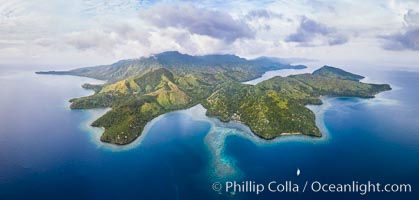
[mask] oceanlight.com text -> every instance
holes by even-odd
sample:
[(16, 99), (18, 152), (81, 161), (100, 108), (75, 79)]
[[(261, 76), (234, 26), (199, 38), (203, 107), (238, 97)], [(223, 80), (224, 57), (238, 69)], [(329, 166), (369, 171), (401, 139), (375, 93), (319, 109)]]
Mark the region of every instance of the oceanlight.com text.
[(318, 181), (306, 181), (302, 183), (301, 182), (297, 183), (292, 181), (272, 181), (265, 183), (260, 183), (253, 181), (243, 181), (239, 182), (235, 181), (228, 181), (224, 182), (213, 182), (212, 189), (217, 192), (236, 193), (254, 193), (258, 195), (264, 192), (280, 193), (284, 192), (289, 193), (308, 192), (321, 193), (357, 193), (361, 195), (365, 195), (369, 193), (408, 193), (412, 192), (412, 186), (409, 184), (384, 184), (377, 182), (368, 181), (363, 183), (362, 182), (354, 181), (347, 183), (339, 184), (341, 183), (325, 183)]

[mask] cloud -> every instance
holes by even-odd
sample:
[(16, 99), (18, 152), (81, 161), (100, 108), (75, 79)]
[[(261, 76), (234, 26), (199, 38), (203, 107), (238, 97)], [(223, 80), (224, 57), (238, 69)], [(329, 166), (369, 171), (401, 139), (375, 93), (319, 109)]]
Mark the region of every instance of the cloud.
[(313, 46), (334, 45), (339, 45), (348, 42), (348, 37), (344, 34), (341, 33), (334, 28), (321, 23), (315, 21), (304, 16), (301, 21), (299, 26), (296, 32), (286, 37), (285, 42), (293, 42), (298, 43), (302, 46)]
[(184, 3), (176, 5), (172, 4), (167, 5), (161, 4), (152, 7), (146, 10), (143, 10), (139, 15), (142, 20), (146, 21), (159, 28), (166, 28), (171, 27), (185, 29), (194, 34), (204, 35), (223, 40), (229, 43), (241, 38), (252, 38), (255, 36), (255, 32), (244, 21), (235, 19), (229, 14), (225, 12), (209, 10), (197, 7), (191, 4)]
[(404, 50), (408, 50), (419, 51), (419, 12), (416, 12), (412, 10), (408, 10), (408, 12), (404, 15), (405, 29), (403, 32), (395, 33), (388, 35), (380, 35), (377, 37), (386, 40), (382, 46), (382, 47), (387, 50), (398, 51)]
[(397, 51), (404, 50), (410, 50), (419, 51), (419, 27), (415, 28), (412, 28), (408, 30), (403, 33), (397, 33), (390, 35), (382, 36), (378, 37), (386, 40), (383, 46), (384, 49), (389, 50)]
[(98, 15), (105, 15), (111, 13), (119, 14), (123, 14), (132, 9), (135, 8), (136, 5), (140, 3), (136, 0), (109, 0), (105, 1), (101, 0), (84, 0), (79, 3), (82, 5), (81, 13), (85, 15), (91, 16)]
[[(0, 63), (26, 62), (33, 65), (35, 56), (38, 63), (47, 64), (52, 60), (67, 66), (71, 63), (84, 64), (91, 63), (95, 64), (113, 62), (120, 59), (140, 57), (169, 50), (176, 50), (190, 54), (229, 53), (251, 58), (259, 56), (308, 57), (320, 59), (348, 59), (348, 55), (352, 59), (378, 60), (384, 57), (391, 60), (416, 61), (417, 51), (405, 51), (401, 53), (386, 50), (416, 49), (419, 2), (414, 0), (405, 1), (395, 0), (384, 1), (380, 0), (366, 1), (362, 4), (355, 4), (345, 0), (330, 2), (318, 0), (280, 1), (267, 0), (257, 1), (214, 1), (206, 0), (198, 1), (184, 0), (144, 1), (132, 0), (75, 0), (71, 1), (61, 0), (0, 0)], [(377, 34), (380, 39), (381, 43), (377, 43)], [(309, 18), (302, 18), (301, 12)], [(329, 45), (334, 45), (332, 52)], [(374, 48), (378, 45), (384, 48)]]
[(118, 22), (114, 22), (106, 27), (105, 29), (106, 31), (115, 33), (121, 40), (126, 41), (137, 41), (144, 44), (148, 45), (149, 43), (148, 39), (151, 35), (149, 31), (145, 28), (138, 26), (138, 24), (133, 24)]
[(280, 14), (269, 11), (265, 9), (255, 9), (257, 10), (252, 10), (246, 14), (245, 18), (252, 20), (255, 19), (263, 18), (267, 19), (274, 18), (283, 18), (282, 14)]
[(405, 21), (407, 26), (410, 27), (415, 26), (419, 26), (419, 12), (417, 12), (413, 10), (410, 9), (404, 16), (404, 21)]
[(119, 38), (114, 32), (107, 32), (96, 30), (88, 30), (90, 31), (77, 32), (73, 32), (69, 34), (64, 38), (64, 42), (69, 45), (79, 50), (85, 51), (86, 50), (94, 49), (95, 50), (99, 50), (100, 52), (104, 52), (112, 50), (112, 48), (116, 48), (119, 43), (120, 43)]

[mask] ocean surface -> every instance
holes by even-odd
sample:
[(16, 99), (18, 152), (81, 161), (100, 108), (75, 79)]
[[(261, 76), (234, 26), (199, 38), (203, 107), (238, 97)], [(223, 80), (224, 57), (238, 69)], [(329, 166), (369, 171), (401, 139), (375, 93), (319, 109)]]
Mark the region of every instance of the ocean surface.
[[(393, 87), (392, 91), (382, 93), (373, 99), (323, 97), (324, 104), (320, 106), (309, 106), (316, 114), (316, 121), (324, 135), (321, 139), (304, 136), (285, 136), (267, 142), (253, 135), (246, 126), (236, 123), (224, 123), (204, 115), (205, 109), (199, 105), (187, 110), (174, 112), (159, 117), (148, 124), (145, 133), (132, 144), (125, 146), (119, 146), (100, 143), (99, 138), (102, 130), (88, 126), (92, 121), (105, 113), (108, 109), (82, 110), (70, 110), (68, 99), (89, 95), (93, 93), (80, 87), (84, 83), (101, 83), (97, 80), (70, 76), (37, 75), (29, 70), (0, 68), (0, 199), (195, 199), (306, 199), (311, 198), (336, 199), (419, 199), (419, 71), (385, 70), (355, 70), (368, 77), (364, 82), (389, 83)], [(266, 184), (272, 181), (282, 182), (290, 181), (301, 186), (307, 181), (317, 181), (330, 184), (345, 184), (356, 180), (360, 183), (373, 182), (396, 184), (412, 184), (412, 193), (369, 193), (362, 195), (358, 192), (347, 193), (297, 192), (264, 192), (258, 195), (251, 192), (217, 192), (213, 190), (213, 182), (250, 181)], [(259, 81), (275, 75), (284, 75), (299, 72), (291, 71), (268, 72)], [(300, 175), (295, 174), (300, 169)]]

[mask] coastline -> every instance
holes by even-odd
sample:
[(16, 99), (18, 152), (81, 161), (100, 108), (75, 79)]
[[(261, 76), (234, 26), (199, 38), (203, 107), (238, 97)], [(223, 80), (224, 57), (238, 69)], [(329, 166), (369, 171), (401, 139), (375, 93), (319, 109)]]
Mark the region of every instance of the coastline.
[(201, 121), (209, 123), (211, 128), (203, 139), (208, 149), (211, 162), (205, 170), (211, 177), (211, 180), (224, 180), (230, 178), (238, 178), (242, 176), (242, 172), (235, 165), (235, 159), (225, 154), (225, 150), (227, 146), (225, 142), (228, 136), (237, 136), (250, 141), (258, 146), (275, 145), (285, 142), (307, 142), (311, 143), (328, 140), (329, 136), (326, 126), (324, 124), (324, 113), (331, 106), (326, 97), (322, 97), (323, 104), (318, 106), (309, 106), (316, 116), (316, 124), (322, 132), (322, 137), (313, 137), (295, 133), (284, 133), (272, 140), (265, 140), (252, 133), (249, 127), (241, 123), (232, 121), (230, 122), (223, 122), (216, 118), (205, 116), (206, 109), (200, 104), (190, 108), (171, 112), (161, 115), (147, 123), (141, 135), (131, 143), (127, 145), (117, 145), (103, 142), (99, 139), (103, 133), (103, 128), (92, 127), (91, 123), (110, 110), (110, 108), (82, 110), (87, 115), (87, 119), (81, 124), (81, 129), (89, 134), (90, 140), (96, 147), (107, 151), (118, 152), (127, 151), (138, 147), (150, 132), (150, 128), (157, 122), (168, 115), (177, 114), (187, 115), (195, 121)]
[[(150, 128), (155, 122), (168, 114), (180, 112), (179, 113), (189, 114), (193, 119), (204, 121), (209, 121), (213, 127), (221, 123), (214, 121), (213, 117), (205, 115), (206, 111), (201, 105), (190, 108), (166, 113), (165, 113), (155, 118), (147, 123), (142, 131), (141, 135), (135, 139), (131, 143), (124, 145), (119, 145), (108, 143), (104, 143), (99, 140), (101, 144), (98, 146), (109, 146), (112, 150), (130, 149), (130, 147), (133, 147), (140, 143), (144, 137), (148, 134)], [(305, 106), (312, 111), (315, 115), (315, 122), (321, 133), (321, 137), (316, 137), (319, 138), (324, 139), (328, 137), (328, 131), (324, 123), (323, 115), (325, 111), (330, 106), (327, 97), (321, 97), (321, 100), (324, 104), (320, 106), (309, 105)], [(242, 83), (245, 84), (257, 84), (260, 82), (275, 76), (284, 76), (292, 74), (298, 74), (307, 72), (312, 70), (312, 67), (308, 67), (303, 69), (284, 69), (268, 71), (264, 73), (261, 77)], [(297, 132), (285, 132), (283, 133), (279, 133), (277, 137), (273, 138), (261, 138), (254, 140), (258, 143), (266, 144), (267, 143), (272, 143), (285, 140), (281, 136), (299, 136), (304, 134)], [(239, 129), (237, 125), (234, 127), (239, 130), (243, 130), (248, 133), (246, 137), (250, 135), (257, 137), (262, 137), (253, 133), (249, 127), (245, 123), (231, 121), (225, 123), (227, 128), (231, 128), (230, 125), (233, 124), (242, 124)], [(307, 136), (311, 141), (313, 140), (313, 136)], [(90, 122), (94, 120), (88, 120)]]
[(169, 112), (161, 115), (155, 118), (146, 124), (140, 136), (136, 138), (133, 142), (125, 145), (120, 145), (102, 142), (100, 138), (104, 131), (104, 128), (95, 127), (91, 126), (92, 122), (93, 122), (102, 116), (112, 108), (92, 109), (80, 110), (86, 113), (88, 117), (83, 121), (81, 126), (82, 130), (87, 131), (91, 138), (91, 141), (99, 148), (103, 148), (107, 150), (119, 152), (117, 151), (124, 151), (129, 150), (135, 148), (141, 144), (143, 140), (148, 134), (151, 127), (157, 122), (168, 115), (179, 113), (187, 115), (194, 119), (196, 121), (202, 121), (210, 123), (212, 126), (211, 120), (207, 119), (205, 112), (205, 108), (199, 104), (195, 106), (187, 109), (186, 109)]
[[(130, 143), (126, 145), (117, 145), (100, 141), (100, 137), (103, 133), (104, 130), (100, 128), (91, 127), (90, 124), (111, 109), (94, 109), (84, 110), (89, 116), (87, 120), (82, 123), (85, 130), (91, 133), (91, 140), (95, 143), (98, 148), (105, 148), (106, 150), (117, 151), (125, 151), (136, 147), (141, 144), (143, 140), (149, 133), (150, 128), (157, 122), (168, 115), (179, 113), (188, 115), (194, 120), (210, 123), (211, 127), (205, 139), (205, 141), (211, 153), (214, 158), (214, 162), (219, 162), (220, 158), (225, 158), (223, 160), (227, 160), (220, 149), (224, 148), (224, 142), (227, 136), (234, 135), (250, 140), (257, 145), (274, 145), (282, 142), (297, 141), (310, 142), (312, 143), (322, 141), (326, 141), (330, 139), (330, 135), (324, 120), (324, 113), (332, 106), (330, 101), (337, 97), (320, 96), (320, 98), (323, 103), (322, 105), (307, 105), (306, 107), (312, 111), (315, 115), (315, 122), (322, 135), (321, 137), (308, 136), (301, 133), (281, 133), (278, 137), (268, 140), (261, 138), (253, 133), (248, 126), (242, 123), (234, 121), (227, 122), (223, 122), (214, 117), (206, 116), (206, 109), (200, 104), (194, 106), (186, 109), (169, 112), (161, 115), (155, 118), (146, 124), (140, 136)], [(271, 73), (270, 76), (277, 76), (304, 73), (310, 71), (313, 67), (310, 66), (304, 69), (287, 69), (275, 70), (266, 72), (263, 76), (244, 83), (247, 84), (256, 84), (264, 80), (267, 74)], [(380, 94), (375, 98), (367, 99), (362, 102), (374, 101), (374, 103), (381, 101), (388, 102), (386, 99), (378, 98), (377, 97), (382, 95)], [(222, 173), (215, 173), (218, 174), (224, 174)]]
[[(103, 133), (104, 129), (90, 126), (92, 122), (110, 110), (110, 108), (81, 110), (87, 114), (87, 119), (83, 122), (82, 127), (89, 135), (91, 142), (95, 144), (99, 150), (99, 148), (106, 151), (117, 152), (127, 151), (138, 147), (150, 132), (151, 127), (157, 122), (168, 115), (178, 114), (187, 115), (195, 121), (202, 121), (210, 124), (210, 128), (208, 132), (203, 138), (205, 145), (208, 150), (209, 161), (208, 166), (203, 169), (202, 173), (210, 177), (209, 181), (224, 181), (230, 179), (239, 179), (245, 175), (236, 164), (236, 158), (230, 156), (225, 152), (228, 148), (227, 137), (234, 136), (247, 140), (260, 147), (266, 147), (278, 145), (282, 143), (308, 143), (318, 145), (323, 145), (329, 142), (331, 137), (325, 121), (325, 114), (332, 106), (332, 101), (338, 97), (321, 96), (320, 98), (323, 104), (319, 105), (307, 105), (306, 107), (312, 111), (315, 115), (315, 122), (323, 136), (315, 137), (304, 135), (300, 133), (283, 133), (279, 136), (271, 140), (267, 140), (259, 137), (252, 132), (249, 127), (237, 121), (223, 122), (214, 117), (206, 116), (206, 110), (200, 103), (188, 109), (178, 110), (163, 114), (155, 118), (146, 124), (141, 135), (131, 143), (126, 145), (118, 145), (100, 142), (100, 137)], [(370, 101), (380, 101), (387, 102), (380, 93), (376, 98), (370, 99), (362, 99), (362, 103), (370, 104)]]
[(332, 98), (326, 97), (320, 97), (324, 104), (320, 105), (311, 105), (306, 107), (313, 111), (316, 117), (316, 124), (319, 128), (322, 134), (322, 137), (315, 137), (304, 135), (300, 133), (284, 133), (274, 139), (268, 140), (259, 137), (252, 132), (249, 127), (241, 123), (233, 121), (227, 122), (223, 122), (216, 118), (206, 117), (205, 120), (211, 124), (211, 128), (206, 137), (205, 138), (205, 142), (211, 155), (211, 163), (207, 170), (208, 171), (212, 181), (224, 181), (228, 179), (240, 179), (243, 175), (239, 168), (234, 164), (236, 163), (235, 158), (228, 156), (225, 152), (226, 147), (227, 149), (226, 138), (232, 136), (236, 136), (250, 141), (257, 146), (271, 146), (286, 142), (303, 142), (321, 144), (328, 141), (330, 139), (329, 132), (324, 121), (324, 113), (331, 107), (331, 103), (328, 101)]
[(99, 148), (100, 148), (114, 152), (118, 152), (130, 150), (137, 147), (141, 144), (143, 140), (149, 132), (149, 130), (151, 127), (168, 113), (161, 115), (155, 118), (146, 124), (140, 136), (136, 138), (133, 142), (125, 145), (120, 145), (109, 143), (101, 142), (100, 138), (104, 131), (104, 128), (95, 127), (91, 126), (93, 122), (108, 112), (112, 108), (105, 108), (103, 109), (91, 109), (83, 110), (88, 116), (86, 120), (82, 122), (81, 129), (87, 132), (89, 135), (91, 142), (95, 144)]
[(316, 138), (320, 141), (322, 140), (324, 141), (328, 141), (326, 140), (330, 139), (330, 134), (325, 122), (325, 119), (324, 119), (326, 111), (330, 109), (332, 106), (332, 104), (330, 102), (334, 97), (321, 96), (320, 99), (322, 102), (322, 104), (320, 105), (307, 105), (306, 107), (312, 111), (315, 115), (315, 123), (316, 125), (319, 129), (322, 135), (321, 136), (321, 137)]
[[(99, 140), (105, 129), (91, 126), (93, 122), (102, 116), (112, 108), (90, 109), (80, 110), (88, 115), (87, 119), (83, 121), (80, 127), (90, 135), (92, 141), (97, 147), (112, 151), (126, 151), (135, 148), (142, 143), (143, 139), (147, 136), (151, 127), (157, 122), (168, 115), (179, 113), (190, 116), (193, 120), (206, 122), (210, 124), (211, 126), (210, 130), (205, 138), (207, 146), (210, 147), (210, 151), (213, 152), (219, 148), (211, 148), (215, 140), (214, 138), (210, 140), (208, 138), (214, 136), (207, 136), (214, 132), (220, 132), (222, 136), (217, 136), (216, 141), (224, 143), (224, 141), (227, 136), (234, 135), (247, 139), (258, 145), (265, 145), (276, 144), (280, 142), (295, 141), (310, 141), (310, 142), (327, 140), (329, 136), (328, 131), (324, 122), (324, 114), (331, 105), (329, 102), (330, 97), (321, 97), (323, 104), (321, 105), (311, 105), (305, 106), (308, 108), (316, 115), (316, 124), (322, 133), (322, 137), (315, 137), (309, 136), (299, 133), (282, 133), (276, 138), (268, 140), (261, 138), (253, 133), (249, 127), (242, 123), (234, 121), (227, 122), (223, 122), (216, 118), (205, 115), (206, 110), (200, 103), (190, 108), (171, 112), (163, 114), (155, 118), (146, 124), (140, 136), (130, 143), (126, 145), (118, 145), (109, 143), (105, 143)], [(217, 152), (214, 157), (218, 157), (221, 152)], [(219, 147), (224, 145), (215, 145)]]

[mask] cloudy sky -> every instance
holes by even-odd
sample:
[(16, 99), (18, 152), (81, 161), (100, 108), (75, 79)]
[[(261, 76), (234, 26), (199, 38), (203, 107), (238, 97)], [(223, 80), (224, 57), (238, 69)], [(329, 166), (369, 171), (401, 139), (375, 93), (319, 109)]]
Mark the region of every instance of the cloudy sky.
[(353, 61), (391, 63), (419, 66), (419, 0), (380, 0), (358, 1), (349, 0), (333, 1), (308, 0), (292, 1), (272, 1), (268, 0), (240, 1), (197, 1), (96, 0), (0, 0), (0, 66), (9, 65), (20, 65), (35, 66), (42, 65), (71, 66), (105, 64), (121, 59), (139, 57), (170, 50), (177, 50), (181, 52), (195, 55), (221, 53), (236, 54), (243, 57), (252, 58), (260, 56), (299, 57), (328, 61)]

